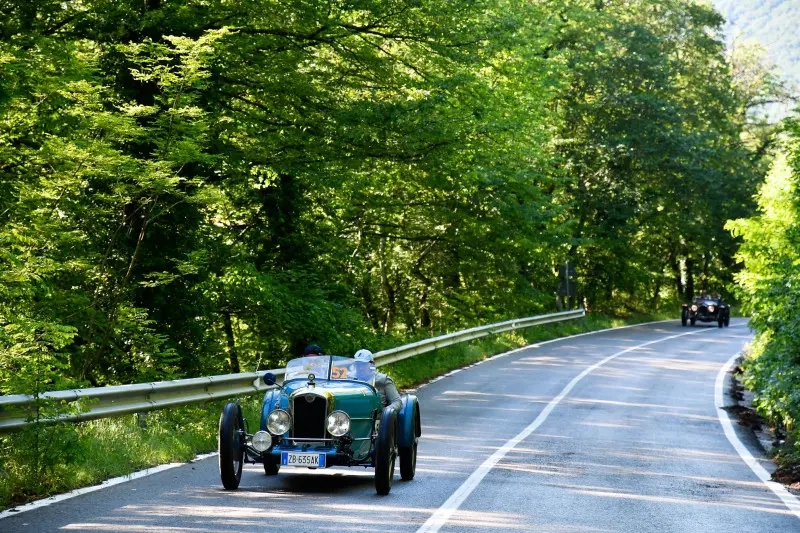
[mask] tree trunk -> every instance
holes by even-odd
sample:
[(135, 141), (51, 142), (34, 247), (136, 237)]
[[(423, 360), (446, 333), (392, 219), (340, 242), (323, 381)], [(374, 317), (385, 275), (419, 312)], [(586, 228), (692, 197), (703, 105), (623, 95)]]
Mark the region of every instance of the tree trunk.
[(380, 243), (380, 264), (381, 282), (386, 298), (386, 309), (384, 327), (384, 333), (388, 333), (393, 329), (396, 316), (396, 291), (390, 282), (385, 258), (386, 244), (386, 238), (382, 236)]
[(229, 364), (229, 369), (230, 373), (240, 373), (240, 368), (232, 325), (231, 315), (229, 311), (226, 310), (222, 312), (224, 323), (224, 327), (228, 350)]
[(292, 175), (281, 173), (275, 183), (262, 190), (262, 203), (267, 221), (268, 244), (260, 258), (262, 263), (268, 263), (271, 259), (278, 267), (287, 267), (294, 263), (304, 263), (307, 258), (307, 247), (299, 231), (297, 218), (301, 208), (301, 196), (300, 186)]
[(660, 298), (660, 293), (662, 282), (660, 277), (656, 279), (656, 280), (652, 298), (651, 301), (651, 307), (657, 309)]
[(432, 321), (431, 320), (430, 311), (428, 307), (428, 291), (427, 286), (424, 286), (420, 298), (420, 303), (419, 324), (421, 329), (431, 330)]
[(687, 276), (686, 287), (686, 298), (690, 299), (694, 297), (695, 290), (694, 281), (694, 260), (688, 256), (686, 259), (686, 272)]
[(672, 271), (676, 290), (679, 298), (684, 298), (684, 288), (681, 274), (680, 263), (678, 262), (676, 254), (674, 252), (669, 255), (669, 264)]

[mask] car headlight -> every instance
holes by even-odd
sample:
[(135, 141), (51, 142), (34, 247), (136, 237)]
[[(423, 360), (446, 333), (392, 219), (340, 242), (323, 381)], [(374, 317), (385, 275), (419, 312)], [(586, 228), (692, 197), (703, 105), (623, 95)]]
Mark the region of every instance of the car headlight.
[(327, 429), (330, 434), (336, 437), (344, 436), (350, 429), (350, 417), (342, 411), (334, 411), (327, 417)]
[(267, 430), (273, 435), (282, 435), (289, 431), (291, 427), (291, 417), (287, 411), (280, 409), (275, 409), (267, 416)]
[(709, 305), (708, 307), (708, 311), (710, 312), (714, 312), (716, 308), (714, 305)]
[(696, 305), (692, 305), (691, 307), (691, 311), (696, 312), (697, 312), (698, 308), (698, 306)]
[(253, 436), (251, 442), (252, 447), (259, 452), (263, 452), (269, 449), (272, 445), (272, 436), (268, 432), (264, 431), (257, 431)]

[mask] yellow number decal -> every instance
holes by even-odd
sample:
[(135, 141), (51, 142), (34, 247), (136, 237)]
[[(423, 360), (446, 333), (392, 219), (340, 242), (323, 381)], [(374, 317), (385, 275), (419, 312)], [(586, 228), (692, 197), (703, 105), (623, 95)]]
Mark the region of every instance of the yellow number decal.
[(332, 367), (331, 372), (331, 379), (347, 379), (347, 367)]

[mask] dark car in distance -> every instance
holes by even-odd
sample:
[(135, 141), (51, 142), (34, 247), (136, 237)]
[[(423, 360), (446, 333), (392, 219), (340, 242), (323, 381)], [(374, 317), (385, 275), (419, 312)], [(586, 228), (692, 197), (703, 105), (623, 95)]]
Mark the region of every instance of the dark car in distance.
[(681, 322), (682, 326), (687, 326), (687, 323), (694, 326), (697, 321), (704, 322), (716, 322), (720, 328), (729, 326), (730, 318), (730, 307), (723, 302), (721, 298), (717, 297), (700, 296), (695, 298), (690, 304), (682, 304), (681, 317)]

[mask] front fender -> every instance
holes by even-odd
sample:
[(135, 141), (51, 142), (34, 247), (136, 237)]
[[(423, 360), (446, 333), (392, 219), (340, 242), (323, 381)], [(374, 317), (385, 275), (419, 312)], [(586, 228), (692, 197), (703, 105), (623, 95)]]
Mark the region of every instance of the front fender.
[(260, 425), (260, 430), (267, 431), (266, 423), (269, 413), (277, 407), (280, 401), (280, 389), (270, 389), (265, 394), (262, 406)]
[(403, 447), (411, 447), (421, 435), (421, 422), (419, 404), (417, 397), (413, 395), (405, 394), (401, 397), (401, 407), (398, 414), (398, 446)]

